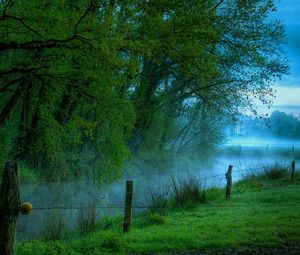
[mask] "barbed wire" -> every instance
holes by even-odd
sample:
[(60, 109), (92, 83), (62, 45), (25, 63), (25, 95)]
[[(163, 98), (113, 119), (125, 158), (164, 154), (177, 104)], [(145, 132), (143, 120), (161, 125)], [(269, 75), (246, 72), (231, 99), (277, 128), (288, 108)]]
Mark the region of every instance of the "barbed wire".
[[(260, 206), (269, 207), (300, 207), (300, 204), (269, 204), (267, 203), (251, 204), (248, 203), (244, 205), (238, 204), (240, 205), (226, 205), (222, 204), (216, 205), (203, 204), (199, 203), (198, 206), (204, 208), (237, 208), (262, 207)], [(87, 206), (88, 207), (81, 206), (77, 206), (75, 207), (34, 207), (33, 210), (35, 211), (50, 210), (48, 211), (54, 210), (52, 211), (59, 210), (79, 210), (83, 209), (85, 210), (89, 209), (93, 210), (98, 209), (124, 209), (127, 207), (123, 206), (106, 206), (108, 207), (102, 206), (91, 207)], [(181, 209), (189, 207), (190, 206), (160, 206), (162, 207), (154, 206), (132, 206), (127, 208), (136, 209), (165, 209), (163, 210), (170, 209)], [(6, 214), (10, 212), (14, 212), (17, 210), (11, 210), (5, 209), (7, 210), (0, 210), (0, 214)]]
[[(125, 209), (125, 206), (116, 205), (106, 206), (69, 206), (63, 205), (61, 206), (40, 206), (34, 207), (34, 210), (40, 211), (53, 210), (78, 210), (99, 209)], [(174, 188), (174, 185), (181, 186), (181, 185), (185, 185), (184, 181), (180, 182), (179, 177), (175, 178), (176, 177), (171, 177), (174, 179), (170, 180), (174, 183), (168, 183), (158, 186), (151, 187), (151, 186), (141, 189), (142, 188), (137, 188), (138, 191), (147, 191), (155, 189), (161, 189)], [(203, 182), (205, 187), (207, 181), (214, 178), (221, 177), (222, 178), (218, 181), (222, 181), (225, 180), (225, 173), (221, 173), (223, 174), (217, 174), (209, 176), (198, 178), (193, 178), (195, 177), (193, 176), (188, 176), (184, 178), (192, 178), (197, 182)], [(264, 166), (260, 167), (243, 169), (241, 167), (235, 166), (233, 166), (238, 168), (238, 170), (233, 170), (233, 174), (237, 172), (239, 173), (248, 172), (246, 173), (251, 172), (263, 169), (265, 168)], [(146, 206), (142, 205), (142, 206), (135, 205), (130, 208), (135, 209), (166, 209), (166, 207), (161, 207)], [(10, 209), (1, 208), (0, 213), (4, 213), (8, 210), (12, 212), (12, 209)], [(167, 207), (167, 208), (171, 209), (172, 208), (182, 208), (180, 207)], [(273, 187), (269, 187), (267, 188), (271, 188)], [(287, 205), (285, 206), (289, 206), (291, 205)], [(214, 207), (218, 207), (220, 206), (216, 206)], [(281, 206), (283, 205), (278, 205)]]

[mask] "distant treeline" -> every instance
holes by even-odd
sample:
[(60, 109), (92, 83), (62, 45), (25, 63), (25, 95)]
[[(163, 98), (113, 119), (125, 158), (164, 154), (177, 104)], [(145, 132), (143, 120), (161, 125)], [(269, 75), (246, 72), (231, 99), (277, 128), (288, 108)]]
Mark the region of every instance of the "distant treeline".
[(269, 118), (262, 118), (246, 116), (240, 116), (239, 120), (235, 126), (233, 125), (228, 128), (230, 135), (234, 135), (253, 136), (253, 135), (260, 136), (268, 136), (276, 138), (296, 139), (300, 139), (300, 120), (293, 115), (289, 115), (283, 112), (279, 111), (274, 111)]

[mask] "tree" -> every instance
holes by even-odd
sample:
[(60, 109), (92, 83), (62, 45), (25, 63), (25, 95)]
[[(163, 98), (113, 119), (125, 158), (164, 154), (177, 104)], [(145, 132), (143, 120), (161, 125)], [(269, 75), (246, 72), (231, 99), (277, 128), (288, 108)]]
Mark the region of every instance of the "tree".
[[(94, 171), (97, 176), (106, 173), (115, 173), (110, 170), (119, 170), (128, 152), (125, 145), (126, 137), (131, 128), (134, 116), (132, 108), (126, 99), (120, 99), (116, 91), (120, 84), (117, 73), (121, 67), (127, 65), (118, 57), (120, 44), (119, 36), (111, 36), (111, 21), (110, 4), (105, 1), (43, 1), (16, 1), (10, 0), (1, 2), (0, 34), (2, 34), (0, 44), (1, 48), (0, 85), (1, 106), (0, 123), (1, 131), (6, 134), (8, 125), (12, 125), (14, 130), (18, 130), (17, 138), (17, 145), (12, 156), (44, 169), (51, 169), (50, 176), (55, 177), (61, 173), (62, 177), (67, 176), (71, 165), (76, 164), (73, 168), (79, 173), (85, 167), (90, 170), (89, 164), (93, 163)], [(82, 153), (79, 160), (80, 152), (88, 150), (86, 154)], [(9, 119), (14, 122), (8, 124)]]
[[(5, 0), (0, 2), (0, 61), (0, 137), (10, 133), (7, 143), (11, 156), (44, 169), (58, 169), (49, 176), (80, 174), (86, 169), (96, 176), (110, 175), (119, 172), (128, 154), (127, 143), (133, 153), (142, 150), (181, 150), (190, 146), (199, 148), (208, 141), (218, 141), (221, 136), (212, 126), (225, 116), (234, 118), (241, 108), (251, 106), (251, 97), (257, 97), (268, 104), (268, 96), (272, 96), (272, 81), (287, 70), (286, 60), (281, 48), (284, 36), (281, 23), (268, 21), (267, 16), (274, 8), (273, 1), (251, 0), (217, 0), (168, 1), (156, 0), (144, 1), (98, 0), (56, 1), (40, 0), (23, 1)], [(67, 170), (73, 168), (73, 174)]]
[[(169, 108), (168, 116), (174, 116), (175, 123), (184, 113), (184, 109), (189, 109), (186, 104), (200, 105), (199, 114), (203, 107), (211, 117), (219, 118), (228, 117), (234, 119), (242, 110), (247, 109), (255, 113), (257, 113), (252, 99), (257, 98), (267, 105), (271, 104), (273, 96), (273, 84), (276, 79), (287, 72), (288, 67), (286, 58), (281, 46), (285, 41), (284, 29), (280, 21), (269, 21), (267, 18), (270, 12), (275, 11), (274, 1), (249, 0), (245, 1), (230, 0), (226, 1), (197, 1), (198, 5), (185, 1), (173, 1), (172, 9), (167, 12), (169, 5), (156, 7), (156, 20), (151, 22), (157, 24), (153, 31), (147, 27), (147, 32), (158, 34), (163, 33), (161, 24), (169, 23), (174, 25), (164, 26), (171, 35), (158, 38), (161, 47), (164, 51), (150, 63), (144, 63), (141, 81), (135, 90), (137, 115), (138, 115), (133, 140), (135, 152), (146, 138), (147, 130), (152, 126), (159, 126), (161, 118), (153, 118), (153, 114), (163, 114)], [(205, 132), (198, 127), (199, 134)], [(184, 10), (183, 6), (189, 6), (188, 10)], [(195, 118), (191, 116), (190, 121), (194, 122)], [(148, 83), (144, 82), (143, 75), (145, 76)], [(169, 117), (165, 120), (170, 122)]]
[(286, 138), (295, 139), (300, 138), (300, 121), (296, 118), (291, 115), (287, 115), (286, 113), (278, 111), (274, 111), (271, 115), (269, 121), (269, 128), (268, 132), (272, 135), (279, 138)]

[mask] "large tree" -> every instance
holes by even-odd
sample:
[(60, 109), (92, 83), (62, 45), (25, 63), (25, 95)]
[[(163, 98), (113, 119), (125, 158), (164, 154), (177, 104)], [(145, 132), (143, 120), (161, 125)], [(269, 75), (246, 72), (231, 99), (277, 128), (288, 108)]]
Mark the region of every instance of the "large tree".
[(154, 0), (141, 1), (101, 0), (26, 1), (3, 0), (0, 4), (0, 136), (6, 139), (3, 147), (2, 160), (8, 157), (3, 151), (10, 152), (10, 156), (30, 163), (45, 169), (58, 169), (49, 176), (67, 176), (70, 168), (78, 175), (86, 169), (98, 176), (119, 172), (128, 153), (127, 142), (132, 151), (155, 149), (182, 150), (190, 145), (198, 147), (210, 141), (218, 141), (221, 136), (213, 125), (224, 116), (234, 118), (241, 108), (251, 106), (253, 96), (268, 104), (268, 96), (272, 96), (272, 85), (275, 78), (287, 71), (286, 60), (281, 48), (284, 38), (284, 32), (281, 23), (268, 20), (268, 14), (274, 10), (273, 1), (253, 0), (176, 0), (172, 1)]
[(2, 136), (8, 136), (14, 130), (15, 147), (11, 156), (21, 159), (43, 168), (58, 169), (57, 173), (51, 172), (50, 176), (55, 176), (60, 173), (66, 175), (72, 164), (77, 164), (73, 168), (78, 174), (90, 165), (94, 166), (94, 173), (103, 174), (104, 170), (108, 173), (120, 168), (127, 154), (125, 142), (127, 135), (131, 128), (134, 116), (132, 108), (126, 99), (121, 99), (116, 91), (120, 85), (120, 69), (126, 67), (128, 61), (123, 61), (119, 55), (121, 46), (121, 35), (114, 34), (112, 20), (111, 3), (106, 1), (16, 1), (10, 0), (1, 2), (0, 32), (2, 36), (0, 42), (1, 49), (0, 86), (1, 105), (0, 124)]
[[(162, 147), (161, 142), (166, 142), (166, 149), (170, 144), (174, 144), (174, 138), (181, 143), (186, 143), (188, 127), (193, 127), (192, 133), (206, 134), (209, 141), (209, 129), (200, 127), (199, 119), (207, 119), (234, 118), (238, 113), (246, 109), (256, 113), (255, 106), (252, 99), (257, 98), (265, 104), (271, 104), (274, 93), (273, 88), (274, 81), (288, 71), (287, 60), (281, 46), (285, 42), (284, 27), (278, 20), (272, 21), (269, 17), (270, 13), (276, 9), (272, 1), (250, 0), (245, 1), (231, 0), (223, 1), (198, 1), (192, 4), (187, 1), (173, 2), (169, 16), (157, 7), (155, 16), (164, 24), (168, 22), (173, 25), (165, 26), (169, 34), (164, 31), (165, 36), (158, 39), (162, 45), (163, 53), (158, 51), (160, 57), (151, 62), (144, 63), (140, 81), (135, 92), (138, 118), (135, 127), (136, 131), (133, 138), (135, 145), (141, 145), (145, 139), (147, 131), (151, 126), (155, 130), (156, 136), (162, 139), (158, 144)], [(158, 126), (168, 127), (173, 120), (177, 129), (170, 133), (168, 142), (165, 134), (159, 135), (157, 132)], [(158, 24), (154, 29), (161, 31), (160, 21), (152, 22)], [(182, 122), (183, 114), (190, 115)], [(159, 117), (153, 119), (154, 113)], [(162, 114), (169, 118), (161, 118)], [(165, 8), (171, 8), (166, 3)], [(151, 33), (148, 28), (145, 33)], [(193, 126), (198, 121), (198, 127)], [(185, 10), (183, 6), (189, 6)], [(198, 137), (200, 143), (202, 138)], [(160, 34), (156, 30), (155, 34)], [(165, 47), (163, 43), (168, 43)], [(151, 76), (151, 80), (146, 78)], [(199, 110), (195, 114), (195, 109)], [(162, 125), (162, 121), (167, 122)], [(164, 128), (159, 128), (163, 132)]]

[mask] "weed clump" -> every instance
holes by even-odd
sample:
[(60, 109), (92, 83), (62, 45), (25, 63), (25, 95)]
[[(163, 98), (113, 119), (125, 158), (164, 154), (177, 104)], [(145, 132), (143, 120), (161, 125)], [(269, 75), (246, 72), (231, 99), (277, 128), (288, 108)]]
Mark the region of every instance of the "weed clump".
[(149, 188), (150, 198), (149, 197), (148, 207), (150, 208), (150, 212), (157, 213), (161, 214), (162, 215), (166, 214), (167, 210), (168, 202), (170, 198), (170, 190), (167, 186), (159, 189), (152, 188)]
[(124, 240), (121, 235), (114, 233), (104, 237), (103, 242), (101, 246), (106, 249), (111, 250), (115, 252), (117, 251), (121, 251), (125, 245), (124, 242)]
[(277, 164), (269, 165), (264, 166), (261, 174), (265, 179), (274, 180), (276, 180), (284, 178), (288, 176), (289, 170), (288, 166), (287, 166), (283, 164), (275, 163)]
[(93, 203), (89, 208), (83, 209), (80, 210), (78, 218), (78, 226), (79, 234), (81, 235), (85, 235), (91, 232), (95, 231), (97, 222), (96, 209), (96, 203)]
[(206, 194), (204, 190), (199, 183), (199, 180), (194, 176), (187, 176), (189, 177), (179, 178), (175, 179), (173, 176), (172, 180), (172, 184), (171, 187), (173, 199), (175, 206), (183, 207), (187, 207), (195, 205), (195, 204), (200, 202), (204, 203), (207, 202), (207, 198)]
[(46, 241), (52, 241), (61, 240), (63, 237), (65, 233), (67, 225), (66, 223), (67, 221), (66, 216), (62, 211), (58, 210), (53, 210), (51, 215), (49, 216), (51, 217), (47, 217), (41, 231), (41, 238)]
[(240, 191), (247, 190), (248, 188), (258, 190), (269, 187), (275, 184), (276, 182), (276, 185), (280, 185), (289, 181), (290, 175), (289, 170), (290, 172), (289, 166), (285, 164), (280, 163), (277, 163), (273, 164), (269, 164), (263, 165), (257, 169), (249, 172), (245, 175), (244, 175), (242, 179), (235, 184), (235, 187)]
[(158, 213), (154, 213), (154, 214), (149, 215), (149, 218), (148, 219), (150, 224), (157, 225), (164, 225), (166, 222), (166, 218), (164, 217), (165, 216)]

